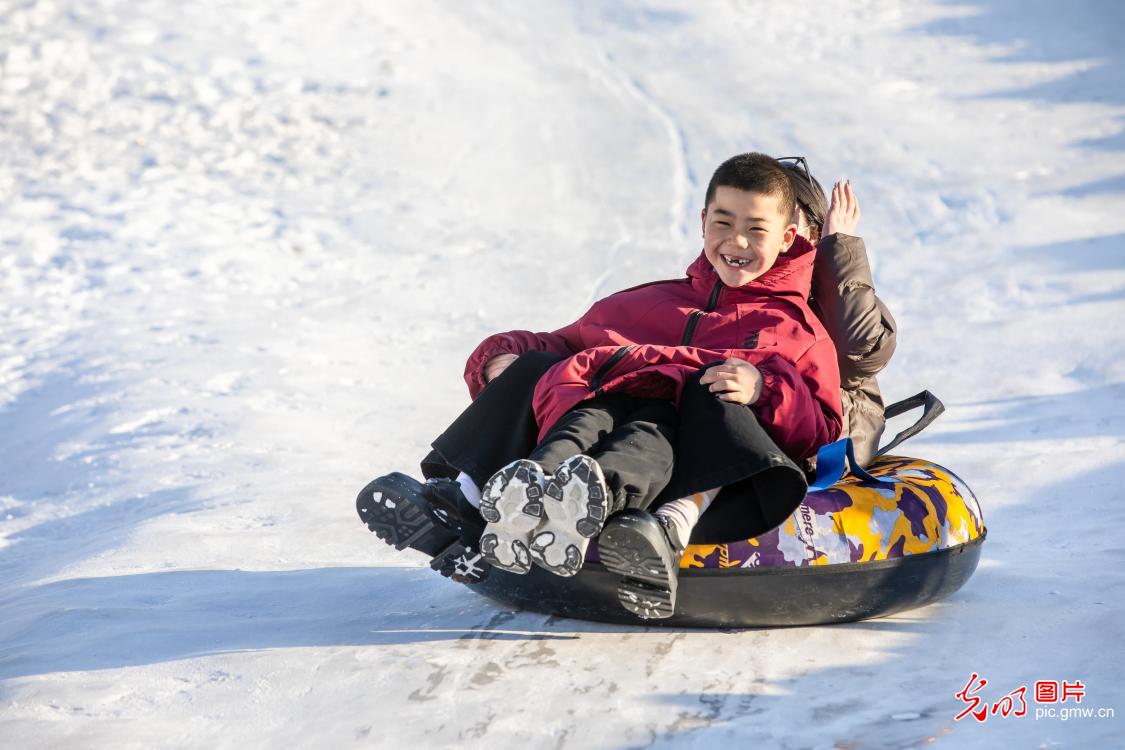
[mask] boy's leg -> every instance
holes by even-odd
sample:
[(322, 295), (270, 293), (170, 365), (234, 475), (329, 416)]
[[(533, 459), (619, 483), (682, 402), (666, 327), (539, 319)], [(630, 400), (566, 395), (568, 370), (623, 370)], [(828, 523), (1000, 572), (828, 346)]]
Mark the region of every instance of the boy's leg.
[(528, 455), (529, 459), (539, 464), (547, 474), (552, 474), (567, 459), (578, 454), (587, 453), (613, 432), (616, 427), (627, 416), (631, 403), (630, 397), (616, 394), (610, 394), (583, 401), (564, 414), (550, 429), (543, 439)]
[(601, 558), (606, 567), (622, 576), (618, 589), (618, 599), (624, 607), (642, 618), (668, 618), (674, 613), (680, 561), (693, 529), (719, 493), (719, 489), (697, 493), (662, 504), (652, 514), (640, 509), (630, 508), (610, 519), (599, 540)]
[(488, 571), (476, 548), (483, 522), (453, 479), (461, 470), (469, 474), (478, 486), (496, 469), (533, 449), (538, 432), (532, 407), (533, 390), (540, 377), (563, 357), (543, 352), (528, 352), (517, 359), (483, 391), (433, 444), (435, 449), (422, 461), (423, 475), (429, 479), (425, 484), (397, 472), (373, 480), (357, 496), (357, 510), (363, 522), (383, 540), (401, 550), (408, 546), (433, 557), (431, 565), (444, 575), (466, 583), (481, 581)]
[(700, 380), (703, 369), (687, 380), (681, 393), (674, 477), (653, 507), (715, 488), (723, 490), (692, 531), (696, 543), (717, 543), (756, 536), (783, 522), (798, 507), (806, 492), (805, 473), (772, 441), (750, 407), (719, 400)]
[(661, 521), (673, 546), (682, 552), (688, 544), (692, 533), (700, 519), (720, 493), (722, 487), (710, 490), (702, 491), (662, 504), (654, 511), (654, 515)]
[(457, 483), (447, 478), (431, 479), (424, 483), (398, 471), (375, 479), (359, 492), (356, 502), (357, 511), (364, 524), (382, 540), (400, 550), (410, 547), (431, 557), (431, 567), (445, 576), (462, 583), (478, 583), (488, 575), (488, 569), (475, 546), (483, 525), (475, 508), (468, 507)]
[(669, 515), (657, 516), (644, 511), (666, 486), (673, 473), (678, 415), (671, 403), (651, 403), (633, 414), (626, 429), (620, 429), (598, 446), (594, 454), (608, 475), (613, 474), (617, 508), (626, 509), (611, 517), (598, 539), (600, 561), (610, 570), (621, 576), (618, 588), (618, 598), (622, 605), (642, 618), (665, 618), (673, 615), (678, 584), (678, 566), (685, 545), (679, 543)]
[(482, 391), (477, 397), (432, 444), (433, 450), (422, 462), (423, 476), (456, 476), (458, 472), (465, 472), (478, 486), (482, 486), (499, 469), (517, 459), (526, 457), (536, 446), (539, 430), (532, 405), (535, 386), (542, 375), (565, 357), (545, 352), (531, 351), (520, 356)]
[[(603, 407), (596, 445), (584, 448), (587, 455), (574, 455), (562, 462), (547, 486), (544, 508), (547, 520), (534, 538), (531, 548), (533, 561), (557, 575), (574, 575), (581, 567), (590, 539), (597, 535), (608, 516), (628, 504), (642, 505), (652, 501), (671, 476), (676, 416), (675, 408), (670, 402), (619, 395), (611, 395), (594, 400)], [(559, 440), (560, 445), (552, 446), (555, 459), (581, 446), (590, 446), (593, 432), (585, 431), (586, 440), (571, 441)]]
[(626, 608), (644, 618), (670, 617), (674, 611), (678, 564), (683, 550), (693, 533), (703, 541), (728, 541), (760, 534), (782, 522), (800, 502), (805, 492), (804, 475), (767, 435), (750, 408), (717, 399), (699, 380), (702, 370), (687, 382), (680, 397), (675, 475), (658, 500), (655, 513), (629, 509), (610, 519), (598, 542), (603, 564), (623, 576), (618, 598)]
[[(595, 444), (602, 436), (611, 430), (623, 410), (620, 396), (606, 396), (585, 401), (564, 414), (527, 458), (516, 459), (499, 470), (483, 486), (480, 513), (488, 523), (481, 535), (481, 550), (489, 564), (517, 574), (527, 573), (544, 545), (543, 528), (558, 518), (558, 502), (544, 496), (549, 484), (546, 473), (554, 473), (561, 463)], [(581, 558), (575, 559), (576, 551), (571, 553), (570, 565), (565, 571), (551, 570), (564, 575), (572, 575), (581, 564)], [(604, 492), (600, 500), (601, 514), (599, 520), (604, 519)]]
[(599, 463), (611, 494), (610, 514), (627, 507), (645, 508), (655, 500), (672, 476), (675, 460), (675, 447), (678, 417), (674, 404), (665, 400), (631, 399), (627, 413), (617, 426), (587, 453)]

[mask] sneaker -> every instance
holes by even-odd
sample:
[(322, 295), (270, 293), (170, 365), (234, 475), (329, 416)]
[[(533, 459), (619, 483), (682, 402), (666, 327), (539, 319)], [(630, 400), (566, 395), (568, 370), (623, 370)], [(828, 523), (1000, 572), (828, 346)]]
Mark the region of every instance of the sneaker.
[(475, 510), (464, 497), (456, 481), (440, 478), (422, 483), (407, 475), (396, 472), (373, 480), (358, 495), (356, 505), (361, 520), (382, 540), (400, 550), (408, 548), (417, 550), (432, 558), (430, 567), (455, 581), (472, 584), (484, 580), (490, 569), (480, 555), (478, 542), (483, 524)]
[(676, 548), (663, 521), (663, 517), (635, 509), (627, 509), (610, 519), (598, 540), (600, 559), (607, 569), (622, 576), (618, 589), (618, 599), (624, 608), (644, 619), (662, 619), (672, 617), (675, 609), (679, 562), (683, 551)]
[(534, 563), (559, 576), (570, 577), (578, 573), (582, 566), (590, 540), (599, 534), (607, 514), (608, 492), (603, 473), (597, 461), (588, 456), (579, 454), (563, 462), (546, 485), (544, 505), (545, 522), (535, 535), (530, 546), (531, 556)]
[(445, 527), (458, 533), (463, 541), (472, 542), (478, 541), (484, 528), (485, 524), (477, 508), (470, 503), (463, 493), (460, 486), (455, 480), (443, 478), (433, 478), (428, 480), (424, 486), (424, 494), (427, 506), (435, 519)]
[(456, 481), (442, 478), (427, 480), (425, 494), (431, 514), (440, 524), (457, 533), (459, 543), (453, 544), (431, 560), (431, 568), (453, 581), (472, 585), (483, 581), (492, 569), (480, 550), (480, 539), (486, 525), (478, 510), (467, 499)]
[(530, 570), (531, 560), (528, 547), (531, 539), (543, 520), (543, 490), (546, 480), (541, 467), (533, 461), (520, 459), (510, 463), (490, 478), (483, 487), (480, 514), (487, 523), (480, 538), (480, 550), (490, 564), (512, 573), (525, 574)]
[(492, 569), (492, 565), (486, 560), (477, 543), (467, 545), (463, 543), (455, 543), (443, 553), (432, 560), (430, 567), (444, 576), (456, 582), (471, 585), (479, 583), (487, 578)]

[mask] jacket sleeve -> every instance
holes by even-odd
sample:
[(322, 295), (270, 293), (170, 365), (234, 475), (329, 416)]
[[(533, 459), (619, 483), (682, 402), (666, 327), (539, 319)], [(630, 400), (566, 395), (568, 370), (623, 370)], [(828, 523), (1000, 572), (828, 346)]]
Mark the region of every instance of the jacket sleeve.
[(552, 332), (534, 332), (518, 330), (495, 334), (482, 341), (470, 355), (465, 366), (464, 377), (469, 389), (471, 398), (475, 399), (486, 384), (484, 373), (485, 366), (495, 356), (506, 353), (521, 355), (529, 351), (542, 351), (566, 356), (570, 356), (585, 348), (578, 330), (583, 319)]
[(830, 340), (826, 338), (815, 342), (794, 364), (776, 354), (771, 354), (756, 365), (763, 376), (762, 393), (758, 400), (751, 405), (766, 431), (786, 454), (798, 460), (814, 455), (820, 447), (838, 439), (842, 425), (842, 411), (839, 376), (834, 349)]
[(836, 348), (843, 388), (854, 388), (865, 378), (874, 376), (885, 367), (894, 352), (896, 343), (896, 324), (885, 304), (876, 296), (864, 242), (861, 238), (834, 233), (824, 238), (818, 243), (813, 276), (812, 293), (816, 309)]

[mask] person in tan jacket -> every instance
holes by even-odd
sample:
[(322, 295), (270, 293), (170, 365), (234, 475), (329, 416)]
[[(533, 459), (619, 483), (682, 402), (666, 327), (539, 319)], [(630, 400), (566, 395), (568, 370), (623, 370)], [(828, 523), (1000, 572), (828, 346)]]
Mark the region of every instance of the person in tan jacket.
[(876, 294), (863, 239), (856, 235), (860, 214), (859, 202), (849, 181), (841, 180), (834, 185), (830, 201), (808, 169), (806, 160), (798, 158), (780, 160), (789, 172), (798, 203), (798, 232), (817, 245), (811, 293), (811, 307), (825, 326), (837, 350), (841, 378), (843, 421), (842, 437), (852, 437), (857, 462), (862, 466), (871, 462), (885, 427), (884, 406), (876, 376), (888, 363), (895, 350), (897, 326), (888, 308)]

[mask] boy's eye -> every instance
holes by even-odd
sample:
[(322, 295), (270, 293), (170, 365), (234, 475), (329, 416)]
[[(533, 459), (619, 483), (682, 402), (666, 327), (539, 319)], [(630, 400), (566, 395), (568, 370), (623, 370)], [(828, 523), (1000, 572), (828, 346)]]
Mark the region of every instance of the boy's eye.
[(714, 223), (720, 226), (730, 226), (730, 223), (726, 221), (719, 220)]

